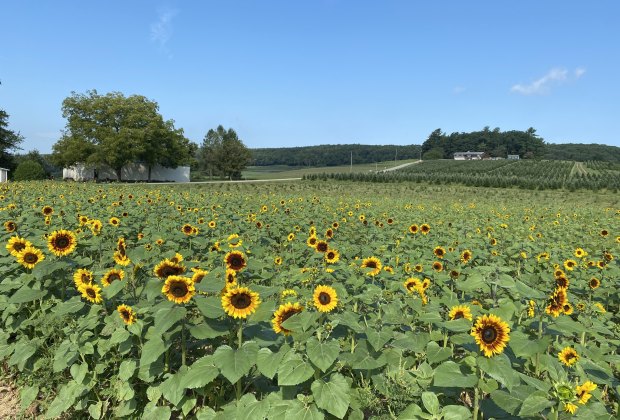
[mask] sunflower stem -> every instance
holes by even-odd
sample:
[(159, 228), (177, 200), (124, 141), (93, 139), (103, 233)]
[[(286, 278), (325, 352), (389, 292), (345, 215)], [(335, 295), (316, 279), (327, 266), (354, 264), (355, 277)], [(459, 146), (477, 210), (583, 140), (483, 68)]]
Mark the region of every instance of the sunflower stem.
[(186, 339), (185, 334), (186, 328), (185, 317), (182, 321), (181, 338), (181, 349), (182, 353), (181, 354), (181, 358), (182, 366), (186, 366)]
[(586, 331), (583, 331), (581, 335), (581, 339), (580, 341), (582, 346), (584, 346), (585, 345)]
[(475, 388), (474, 386), (474, 395), (473, 416), (473, 420), (477, 420), (478, 418), (479, 404), (479, 390), (477, 385)]
[[(241, 319), (239, 325), (238, 331), (237, 332), (238, 346), (238, 350), (240, 350), (242, 346), (243, 342), (243, 319)], [(239, 401), (241, 397), (242, 391), (242, 378), (239, 378), (235, 385), (236, 396), (236, 400)]]

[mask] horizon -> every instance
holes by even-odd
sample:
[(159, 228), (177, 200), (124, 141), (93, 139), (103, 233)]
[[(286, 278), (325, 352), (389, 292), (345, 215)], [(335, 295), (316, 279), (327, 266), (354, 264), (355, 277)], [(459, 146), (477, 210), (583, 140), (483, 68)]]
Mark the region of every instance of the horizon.
[(9, 113), (9, 128), (24, 136), (20, 154), (34, 149), (48, 155), (65, 125), (61, 110), (62, 101), (74, 91), (80, 93), (95, 89), (100, 93), (117, 92), (142, 95), (157, 102), (164, 119), (172, 119), (191, 141), (200, 144), (207, 131), (220, 125), (234, 129), (249, 149), (348, 144), (387, 146), (421, 145), (432, 131), (438, 128), (447, 133), (477, 131), (484, 127), (500, 127), (501, 131), (535, 129), (538, 135), (548, 144), (597, 144), (620, 147), (618, 122), (620, 89), (615, 74), (620, 58), (615, 18), (620, 10), (620, 3), (610, 0), (589, 4), (569, 4), (556, 0), (542, 3), (530, 0), (511, 5), (485, 1), (468, 4), (440, 1), (427, 4), (398, 1), (383, 2), (325, 0), (310, 4), (293, 4), (282, 0), (265, 2), (232, 1), (226, 3), (137, 0), (130, 3), (117, 0), (103, 4), (63, 1), (37, 4), (19, 3), (3, 5), (5, 20), (0, 32), (8, 41), (0, 53), (0, 108)]

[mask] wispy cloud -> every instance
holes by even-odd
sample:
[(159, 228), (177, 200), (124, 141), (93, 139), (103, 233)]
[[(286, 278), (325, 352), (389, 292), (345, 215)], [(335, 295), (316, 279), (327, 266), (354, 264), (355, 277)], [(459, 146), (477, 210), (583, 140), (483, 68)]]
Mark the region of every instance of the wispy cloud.
[(468, 89), (465, 87), (461, 86), (457, 86), (453, 88), (452, 92), (454, 95), (458, 95), (466, 91)]
[(170, 56), (170, 52), (168, 48), (168, 42), (172, 36), (173, 30), (172, 19), (178, 14), (178, 10), (174, 9), (164, 9), (158, 11), (158, 20), (150, 24), (150, 35), (151, 41), (158, 43), (161, 49)]
[(571, 72), (564, 68), (554, 68), (542, 77), (528, 84), (516, 84), (511, 87), (511, 92), (518, 93), (524, 95), (537, 95), (549, 93), (552, 86), (560, 85), (569, 81), (579, 79), (587, 71), (583, 68), (578, 68)]

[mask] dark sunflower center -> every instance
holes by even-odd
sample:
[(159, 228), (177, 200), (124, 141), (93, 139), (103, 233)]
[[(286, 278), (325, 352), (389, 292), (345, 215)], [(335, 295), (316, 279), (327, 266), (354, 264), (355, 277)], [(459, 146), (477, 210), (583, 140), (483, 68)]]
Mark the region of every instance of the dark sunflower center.
[(161, 271), (161, 272), (164, 277), (168, 277), (168, 276), (177, 274), (177, 270), (175, 267), (171, 266), (164, 266)]
[(436, 251), (436, 255), (441, 256), (443, 256), (444, 252), (443, 250), (439, 249)]
[(281, 322), (283, 322), (285, 321), (295, 314), (300, 312), (297, 310), (290, 310), (281, 315)]
[(244, 293), (240, 293), (242, 294), (237, 294), (231, 297), (231, 304), (237, 309), (244, 309), (250, 306), (251, 304), (251, 298), (248, 294)]
[(317, 245), (317, 250), (321, 252), (323, 252), (327, 251), (328, 245), (325, 243), (319, 242)]
[(59, 236), (55, 239), (54, 243), (56, 247), (56, 248), (63, 249), (69, 247), (70, 243), (71, 243), (70, 239), (66, 236), (62, 235), (64, 236)]
[(488, 344), (490, 344), (494, 342), (497, 338), (497, 331), (494, 327), (490, 326), (487, 326), (482, 330), (481, 337), (484, 342)]
[(14, 251), (19, 252), (24, 249), (25, 249), (25, 245), (22, 243), (16, 243), (12, 245), (14, 246), (13, 247)]
[(94, 289), (87, 289), (86, 292), (89, 297), (93, 299), (96, 298), (96, 293)]
[(238, 269), (242, 267), (243, 267), (244, 261), (242, 257), (238, 255), (234, 255), (229, 258), (229, 262), (230, 266), (234, 269)]
[(26, 253), (23, 258), (26, 263), (32, 264), (37, 262), (38, 260), (38, 258), (36, 254), (30, 253)]
[(108, 278), (108, 281), (111, 282), (121, 279), (119, 275), (115, 273), (111, 274), (110, 274)]
[(368, 261), (366, 265), (367, 268), (371, 268), (376, 269), (377, 267), (377, 265), (375, 261)]
[(454, 320), (459, 319), (464, 317), (464, 315), (462, 311), (457, 311), (454, 315)]
[(331, 297), (328, 293), (324, 292), (321, 292), (318, 297), (318, 301), (323, 305), (328, 305), (331, 301)]
[(191, 233), (192, 229), (192, 227), (188, 225), (187, 225), (183, 227), (184, 232), (187, 233)]
[(188, 290), (186, 285), (183, 283), (174, 283), (170, 289), (170, 293), (174, 296), (178, 298), (183, 297), (187, 294)]
[(130, 313), (126, 310), (122, 310), (120, 313), (121, 317), (125, 320), (129, 320), (130, 318)]
[(330, 260), (335, 258), (335, 253), (331, 252), (330, 251), (327, 255), (327, 258), (330, 259)]

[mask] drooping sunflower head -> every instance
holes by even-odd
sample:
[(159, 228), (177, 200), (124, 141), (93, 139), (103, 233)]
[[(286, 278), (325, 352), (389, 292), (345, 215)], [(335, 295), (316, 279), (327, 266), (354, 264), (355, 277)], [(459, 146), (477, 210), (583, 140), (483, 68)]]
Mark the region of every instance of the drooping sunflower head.
[(549, 297), (548, 305), (545, 310), (547, 314), (549, 314), (555, 317), (559, 316), (564, 310), (564, 306), (568, 301), (566, 289), (562, 288), (556, 288), (553, 294)]
[(106, 287), (112, 284), (112, 282), (117, 281), (121, 281), (123, 280), (125, 276), (125, 272), (123, 270), (119, 269), (111, 269), (106, 272), (102, 278), (101, 282), (104, 287)]
[(240, 251), (229, 251), (225, 256), (224, 260), (228, 269), (231, 269), (237, 272), (243, 269), (247, 264), (244, 254)]
[(95, 284), (83, 284), (78, 290), (81, 294), (82, 297), (92, 303), (98, 304), (103, 301), (101, 294), (101, 288)]
[(335, 289), (329, 286), (324, 285), (320, 285), (315, 288), (313, 295), (313, 299), (314, 305), (320, 312), (330, 312), (337, 306), (338, 300), (337, 294)]
[(133, 309), (129, 306), (124, 304), (122, 304), (117, 307), (117, 310), (120, 317), (126, 325), (130, 325), (134, 323), (137, 319), (137, 315)]
[(26, 246), (22, 251), (18, 253), (17, 258), (18, 262), (26, 268), (33, 269), (38, 263), (42, 261), (45, 257), (41, 251), (33, 246)]
[(501, 318), (492, 314), (478, 317), (472, 329), (471, 334), (486, 357), (491, 357), (503, 352), (509, 340), (509, 335), (510, 329), (507, 323), (501, 320)]
[(361, 268), (366, 269), (366, 274), (371, 276), (375, 276), (381, 272), (382, 268), (382, 264), (380, 260), (373, 256), (364, 259), (361, 264)]
[(576, 363), (579, 359), (580, 357), (576, 351), (576, 350), (570, 347), (565, 347), (558, 355), (560, 362), (567, 366), (571, 366)]
[(79, 289), (82, 285), (87, 284), (92, 284), (93, 282), (94, 277), (92, 271), (85, 269), (78, 269), (74, 274), (73, 278), (76, 288)]
[(27, 240), (18, 236), (12, 236), (9, 240), (5, 248), (15, 257), (28, 246), (32, 246), (32, 244)]
[(174, 262), (169, 259), (165, 259), (159, 263), (154, 269), (154, 273), (157, 277), (161, 279), (165, 279), (172, 275), (182, 275), (185, 271), (185, 267), (179, 263)]
[(454, 320), (462, 318), (464, 318), (468, 320), (472, 320), (472, 315), (470, 307), (466, 305), (459, 305), (452, 307), (448, 315), (450, 320)]
[(195, 294), (195, 286), (192, 279), (176, 275), (172, 275), (167, 277), (162, 289), (162, 293), (171, 301), (180, 304), (189, 302)]
[(205, 276), (209, 274), (209, 272), (208, 271), (197, 268), (192, 268), (193, 273), (192, 277), (192, 281), (195, 283), (200, 283)]
[(123, 266), (125, 266), (129, 265), (131, 261), (128, 257), (125, 252), (119, 251), (115, 251), (113, 255), (113, 258), (116, 264)]
[(279, 307), (274, 314), (272, 321), (273, 326), (273, 330), (277, 333), (282, 333), (285, 335), (289, 335), (292, 331), (287, 329), (282, 326), (282, 323), (294, 315), (301, 312), (303, 310), (303, 306), (297, 302), (293, 303), (288, 302), (279, 306)]
[(258, 293), (252, 291), (248, 288), (244, 287), (239, 287), (235, 288), (229, 288), (222, 297), (222, 306), (226, 314), (234, 318), (247, 318), (250, 314), (254, 313), (261, 302)]
[(597, 385), (590, 381), (586, 381), (583, 385), (578, 385), (575, 390), (576, 392), (576, 396), (580, 404), (586, 404), (591, 397), (591, 392), (597, 388)]
[(238, 234), (232, 234), (227, 237), (228, 245), (231, 248), (235, 248), (239, 247), (243, 244), (243, 240), (240, 238)]
[(444, 248), (440, 246), (438, 246), (434, 248), (433, 252), (436, 257), (441, 259), (442, 257), (443, 259), (446, 253), (446, 252)]

